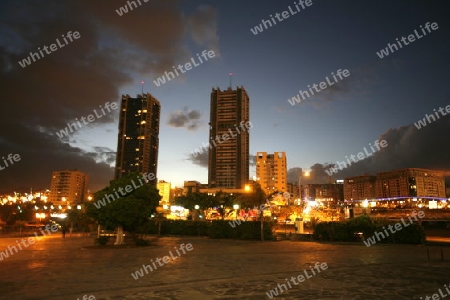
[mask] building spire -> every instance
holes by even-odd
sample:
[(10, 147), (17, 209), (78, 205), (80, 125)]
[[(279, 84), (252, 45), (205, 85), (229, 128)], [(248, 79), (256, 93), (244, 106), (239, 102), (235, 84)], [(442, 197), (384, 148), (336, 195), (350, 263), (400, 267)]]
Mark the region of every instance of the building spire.
[(230, 82), (229, 88), (232, 89), (232, 79), (233, 73), (231, 72), (228, 74)]

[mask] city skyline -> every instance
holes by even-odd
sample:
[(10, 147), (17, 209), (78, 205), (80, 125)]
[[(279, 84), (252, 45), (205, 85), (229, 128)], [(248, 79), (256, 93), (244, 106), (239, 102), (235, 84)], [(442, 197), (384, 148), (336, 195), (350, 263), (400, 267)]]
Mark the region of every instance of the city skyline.
[[(190, 180), (208, 183), (208, 153), (193, 155), (192, 151), (209, 139), (209, 104), (211, 88), (244, 87), (252, 99), (250, 150), (252, 158), (258, 152), (285, 152), (288, 159), (287, 169), (300, 168), (315, 171), (310, 181), (325, 182), (328, 177), (323, 164), (342, 162), (366, 149), (368, 154), (357, 158), (333, 175), (334, 179), (405, 168), (426, 168), (440, 170), (449, 175), (450, 159), (446, 151), (450, 143), (446, 137), (450, 128), (450, 98), (446, 87), (450, 25), (446, 13), (450, 7), (449, 2), (439, 1), (427, 4), (397, 1), (386, 7), (377, 3), (361, 3), (349, 1), (326, 3), (312, 1), (299, 9), (290, 1), (272, 1), (257, 5), (235, 1), (206, 5), (200, 1), (162, 3), (151, 0), (119, 16), (116, 10), (126, 5), (125, 1), (113, 0), (106, 3), (92, 3), (84, 0), (63, 2), (50, 0), (53, 13), (47, 13), (48, 2), (0, 3), (0, 85), (4, 94), (0, 114), (0, 192), (42, 190), (50, 186), (49, 176), (56, 170), (77, 169), (90, 175), (92, 192), (102, 188), (114, 177), (118, 133), (119, 111), (107, 103), (120, 104), (120, 95), (150, 93), (161, 102), (158, 166), (157, 178), (179, 186)], [(387, 147), (370, 151), (370, 143), (386, 140)], [(154, 82), (170, 72), (175, 74), (158, 86)], [(250, 165), (250, 178), (256, 175), (255, 165)], [(265, 24), (258, 33), (254, 29)], [(26, 58), (31, 62), (22, 67)]]

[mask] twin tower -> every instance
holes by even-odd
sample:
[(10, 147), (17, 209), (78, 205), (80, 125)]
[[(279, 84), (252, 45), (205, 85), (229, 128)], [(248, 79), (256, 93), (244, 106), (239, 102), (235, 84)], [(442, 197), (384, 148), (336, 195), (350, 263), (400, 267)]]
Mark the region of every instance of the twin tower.
[[(249, 116), (250, 106), (249, 96), (243, 87), (237, 87), (235, 91), (231, 87), (226, 90), (212, 89), (210, 101), (210, 108), (208, 166), (208, 184), (209, 188), (243, 189), (249, 178), (249, 130), (252, 126)], [(128, 95), (122, 95), (119, 120), (118, 141), (115, 174), (115, 180), (126, 174), (132, 172), (157, 174), (161, 103), (149, 93), (144, 93), (133, 98)], [(156, 185), (157, 177), (149, 183)]]

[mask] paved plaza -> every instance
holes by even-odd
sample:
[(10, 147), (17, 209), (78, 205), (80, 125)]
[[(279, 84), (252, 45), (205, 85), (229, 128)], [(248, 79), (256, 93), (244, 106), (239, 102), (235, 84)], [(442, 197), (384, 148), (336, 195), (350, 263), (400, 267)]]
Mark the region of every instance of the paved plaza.
[[(416, 299), (437, 293), (440, 287), (444, 293), (444, 284), (450, 284), (450, 248), (434, 246), (398, 245), (376, 245), (368, 248), (362, 243), (325, 243), (290, 241), (262, 242), (258, 241), (214, 240), (198, 237), (162, 237), (153, 246), (137, 248), (101, 249), (92, 248), (94, 237), (63, 237), (55, 234), (44, 238), (16, 253), (0, 261), (0, 299), (81, 299), (85, 295), (93, 295), (97, 299), (249, 299), (269, 299), (266, 293), (286, 282), (285, 278), (313, 272), (308, 268), (318, 262), (325, 262), (329, 268), (285, 290), (274, 299)], [(167, 256), (183, 243), (192, 245), (193, 249), (135, 280), (131, 275), (145, 264), (149, 265), (159, 257)], [(16, 238), (1, 238), (0, 251), (4, 251), (9, 246), (17, 245)], [(427, 248), (430, 253), (430, 262), (427, 257)], [(444, 257), (441, 261), (441, 248)]]

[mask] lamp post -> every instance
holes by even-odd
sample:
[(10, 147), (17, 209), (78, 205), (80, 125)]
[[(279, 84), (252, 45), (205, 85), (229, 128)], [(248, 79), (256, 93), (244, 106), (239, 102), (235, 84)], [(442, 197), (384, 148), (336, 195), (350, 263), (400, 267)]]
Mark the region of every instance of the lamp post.
[(366, 198), (363, 202), (364, 211), (364, 215), (368, 215), (367, 214), (368, 201)]
[(200, 205), (196, 205), (194, 206), (195, 212), (196, 213), (192, 216), (195, 216), (195, 219), (193, 220), (197, 221), (198, 220), (200, 216), (199, 215), (199, 211), (198, 211), (200, 207), (198, 206)]
[(45, 218), (45, 213), (36, 213), (36, 217), (39, 218), (39, 224), (43, 223), (42, 222), (42, 218)]
[(299, 190), (300, 202), (302, 203), (304, 199), (303, 200), (302, 193), (302, 178), (303, 176), (308, 177), (310, 176), (310, 172), (308, 171), (304, 171), (303, 173), (303, 169), (300, 173), (299, 178)]
[(233, 207), (233, 208), (236, 212), (236, 221), (237, 219), (237, 218), (239, 206), (238, 204), (234, 204)]

